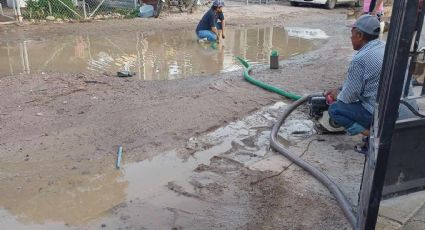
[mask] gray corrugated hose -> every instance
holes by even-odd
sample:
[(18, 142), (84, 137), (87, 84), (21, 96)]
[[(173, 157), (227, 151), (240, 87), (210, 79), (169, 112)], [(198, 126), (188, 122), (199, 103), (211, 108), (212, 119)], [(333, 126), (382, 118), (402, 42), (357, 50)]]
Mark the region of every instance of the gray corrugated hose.
[(356, 224), (356, 217), (353, 211), (350, 203), (342, 192), (336, 184), (324, 173), (308, 163), (301, 158), (297, 155), (291, 152), (287, 149), (281, 144), (277, 140), (277, 135), (280, 128), (284, 122), (287, 117), (298, 107), (303, 104), (307, 102), (313, 95), (309, 95), (301, 98), (290, 105), (288, 107), (284, 112), (277, 122), (273, 127), (271, 133), (271, 140), (270, 138), (271, 147), (296, 164), (308, 172), (328, 188), (328, 189), (335, 197), (340, 206), (351, 225), (355, 228)]

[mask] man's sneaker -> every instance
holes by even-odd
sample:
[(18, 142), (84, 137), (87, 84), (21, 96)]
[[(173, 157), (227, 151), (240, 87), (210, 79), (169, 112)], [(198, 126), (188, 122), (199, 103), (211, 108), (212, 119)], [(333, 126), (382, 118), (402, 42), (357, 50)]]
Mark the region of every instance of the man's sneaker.
[(199, 41), (197, 42), (201, 43), (208, 42), (208, 39), (206, 38), (202, 38), (197, 40)]

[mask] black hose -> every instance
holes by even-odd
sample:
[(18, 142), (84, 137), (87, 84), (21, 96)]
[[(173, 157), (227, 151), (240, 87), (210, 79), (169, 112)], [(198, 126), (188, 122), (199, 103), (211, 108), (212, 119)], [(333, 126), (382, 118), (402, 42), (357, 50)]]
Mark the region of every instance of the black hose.
[(339, 205), (353, 228), (355, 228), (356, 224), (356, 217), (353, 211), (350, 203), (342, 192), (336, 184), (324, 173), (308, 163), (301, 158), (297, 155), (291, 152), (287, 149), (281, 144), (277, 140), (277, 135), (280, 128), (284, 122), (287, 117), (298, 107), (303, 104), (307, 102), (313, 95), (305, 96), (291, 104), (284, 112), (273, 127), (271, 133), (271, 140), (270, 138), (271, 147), (296, 164), (308, 172), (328, 188), (328, 189), (335, 197)]

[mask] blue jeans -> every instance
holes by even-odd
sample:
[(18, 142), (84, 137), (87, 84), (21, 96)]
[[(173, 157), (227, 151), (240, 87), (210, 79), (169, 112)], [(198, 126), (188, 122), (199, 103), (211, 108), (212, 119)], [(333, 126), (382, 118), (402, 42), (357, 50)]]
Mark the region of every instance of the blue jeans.
[(217, 39), (217, 38), (216, 34), (209, 30), (201, 30), (197, 32), (197, 35), (199, 39), (207, 38), (207, 40), (211, 42), (215, 42)]
[(363, 107), (360, 102), (350, 103), (351, 104), (346, 104), (340, 101), (338, 101), (332, 104), (331, 104), (328, 111), (331, 119), (337, 124), (341, 125), (345, 128), (349, 135), (355, 135), (360, 133), (367, 129), (369, 129), (372, 121), (372, 114)]

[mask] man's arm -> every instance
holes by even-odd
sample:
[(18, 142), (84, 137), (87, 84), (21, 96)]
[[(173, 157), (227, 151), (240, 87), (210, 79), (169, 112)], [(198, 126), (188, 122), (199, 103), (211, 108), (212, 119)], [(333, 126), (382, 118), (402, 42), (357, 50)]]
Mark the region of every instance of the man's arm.
[(211, 27), (211, 31), (216, 34), (217, 38), (217, 42), (218, 41), (221, 39), (219, 37), (217, 28), (214, 26), (215, 27)]
[(216, 34), (217, 40), (218, 41), (219, 41), (218, 32), (217, 28), (216, 27), (215, 21), (216, 19), (214, 15), (212, 14), (211, 13), (209, 20), (209, 24), (211, 27), (211, 31)]
[(336, 100), (339, 93), (341, 89), (337, 88), (334, 89), (331, 89), (324, 92), (324, 96), (328, 97), (329, 96), (331, 97), (334, 102)]
[(353, 103), (359, 100), (360, 96), (363, 91), (364, 87), (364, 82), (363, 78), (364, 74), (364, 68), (360, 62), (358, 61), (353, 60), (350, 64), (350, 66), (348, 70), (347, 77), (344, 83), (341, 91), (338, 95), (337, 99), (347, 104), (349, 103)]

